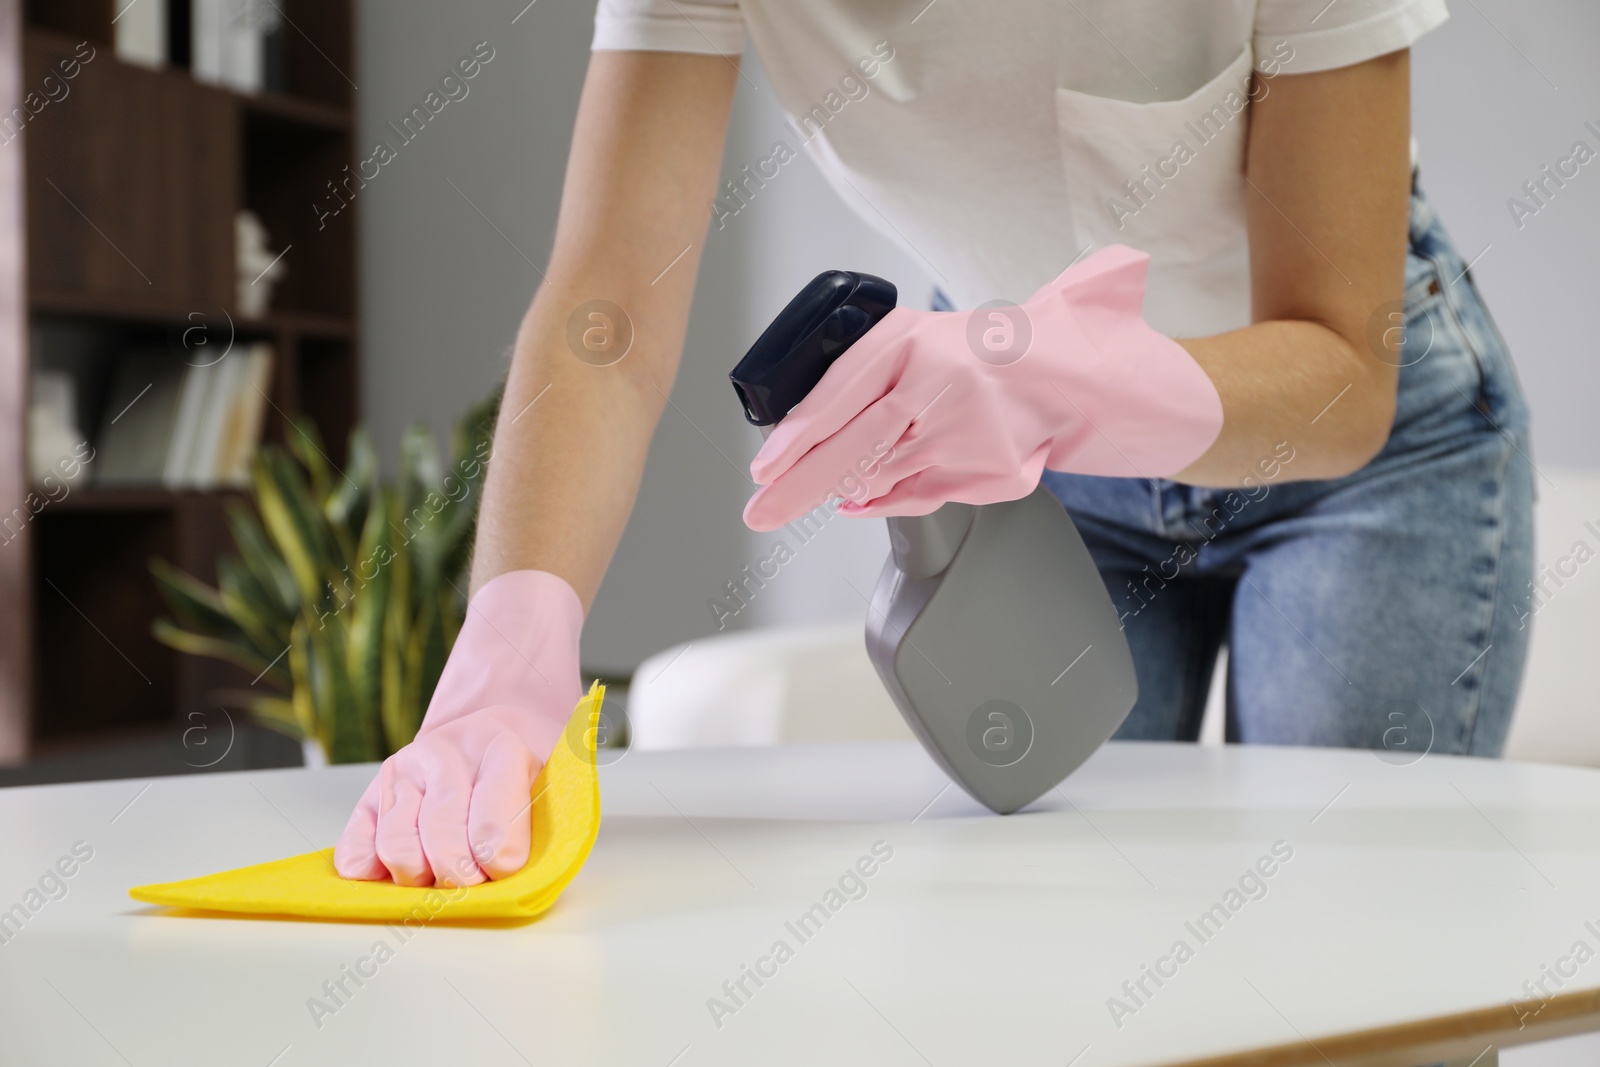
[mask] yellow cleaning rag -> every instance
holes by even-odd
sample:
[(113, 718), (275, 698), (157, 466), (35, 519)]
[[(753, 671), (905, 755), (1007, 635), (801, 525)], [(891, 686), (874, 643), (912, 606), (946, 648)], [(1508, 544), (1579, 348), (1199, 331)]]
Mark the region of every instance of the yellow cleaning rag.
[(506, 878), (469, 887), (402, 887), (389, 882), (351, 881), (336, 874), (332, 848), (179, 882), (138, 886), (129, 891), (134, 900), (173, 907), (235, 914), (379, 921), (415, 920), (419, 922), (531, 918), (547, 910), (582, 867), (597, 836), (601, 813), (594, 746), (605, 687), (596, 682), (578, 704), (562, 737), (532, 787), (530, 859), (520, 871)]

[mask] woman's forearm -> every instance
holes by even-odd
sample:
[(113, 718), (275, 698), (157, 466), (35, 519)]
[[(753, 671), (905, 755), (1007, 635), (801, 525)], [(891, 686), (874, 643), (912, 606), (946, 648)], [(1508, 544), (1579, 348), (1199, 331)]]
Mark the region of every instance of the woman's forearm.
[[(537, 569), (560, 575), (575, 588), (588, 610), (629, 515), (677, 353), (658, 353), (653, 365), (638, 352), (630, 352), (617, 366), (601, 367), (582, 361), (567, 349), (565, 325), (572, 309), (583, 303), (559, 291), (559, 283), (541, 288), (522, 324), (501, 410), (480, 515), (472, 571), (473, 590), (506, 570)], [(658, 392), (651, 372), (662, 374)]]
[(1351, 67), (1275, 78), (1270, 92), (1253, 105), (1247, 155), (1248, 206), (1254, 325), (1230, 333), (1181, 341), (1211, 378), (1223, 403), (1224, 429), (1207, 453), (1176, 476), (1180, 481), (1213, 486), (1238, 486), (1286, 441), (1296, 458), (1280, 477), (1296, 480), (1339, 478), (1364, 466), (1385, 444), (1393, 419), (1400, 353), (1410, 191), (1409, 53), (1401, 50)]
[(550, 267), (520, 327), (496, 432), (479, 519), (472, 573), (473, 590), (504, 571), (545, 570), (566, 579), (589, 608), (630, 513), (653, 434), (680, 358), (737, 69), (722, 57), (668, 53), (598, 52), (592, 58), (578, 114)]
[(1180, 341), (1211, 378), (1223, 403), (1224, 427), (1209, 451), (1175, 477), (1184, 483), (1231, 488), (1262, 477), (1263, 462), (1276, 469), (1273, 460), (1282, 458), (1284, 447), (1293, 449), (1294, 463), (1281, 474), (1286, 481), (1342, 477), (1363, 466), (1383, 447), (1394, 415), (1395, 367), (1358, 348), (1334, 329), (1314, 321), (1266, 321), (1224, 334)]

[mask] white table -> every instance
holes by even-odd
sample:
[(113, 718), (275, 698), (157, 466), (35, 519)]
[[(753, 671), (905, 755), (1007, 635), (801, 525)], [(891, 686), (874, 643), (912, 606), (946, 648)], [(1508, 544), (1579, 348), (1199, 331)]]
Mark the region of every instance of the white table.
[[(404, 941), (386, 926), (172, 917), (128, 900), (125, 888), (274, 858), (332, 842), (373, 768), (259, 772), (0, 791), (0, 910), (13, 904), (80, 840), (94, 853), (0, 950), (0, 1063), (93, 1065), (434, 1063), (702, 1065), (706, 1064), (1043, 1065), (1391, 1065), (1474, 1057), (1487, 1046), (1600, 1028), (1600, 959), (1559, 964), (1576, 941), (1600, 950), (1600, 771), (1428, 756), (1408, 766), (1358, 751), (1112, 744), (1029, 812), (1001, 819), (981, 812), (912, 745), (892, 743), (630, 754), (601, 772), (606, 821), (589, 864), (546, 919), (513, 928), (424, 928)], [(880, 840), (894, 854), (803, 941), (788, 927)], [(1293, 855), (1202, 942), (1191, 926), (1279, 841)], [(1556, 965), (1576, 973), (1541, 1011), (1524, 1004), (1524, 1030), (1507, 1002)], [(745, 964), (770, 973), (736, 1002), (723, 989)], [(1135, 1001), (1125, 989), (1148, 964), (1171, 974)], [(358, 965), (370, 975), (335, 1002), (322, 987)], [(713, 1022), (709, 997), (738, 1009)], [(793, 957), (759, 962), (782, 939)], [(1193, 956), (1160, 962), (1181, 938)], [(1114, 1022), (1109, 997), (1136, 1009)], [(335, 1009), (314, 1021), (309, 998)]]

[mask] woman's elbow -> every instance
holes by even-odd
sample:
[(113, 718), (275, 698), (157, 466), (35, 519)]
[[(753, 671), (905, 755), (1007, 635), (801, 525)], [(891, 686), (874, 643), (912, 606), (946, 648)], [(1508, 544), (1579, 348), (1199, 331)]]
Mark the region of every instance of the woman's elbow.
[(1343, 477), (1361, 470), (1381, 454), (1389, 441), (1395, 417), (1397, 388), (1396, 375), (1386, 368), (1370, 376), (1369, 380), (1353, 384), (1351, 393), (1359, 392), (1346, 417), (1336, 424), (1340, 431), (1338, 471), (1332, 476)]

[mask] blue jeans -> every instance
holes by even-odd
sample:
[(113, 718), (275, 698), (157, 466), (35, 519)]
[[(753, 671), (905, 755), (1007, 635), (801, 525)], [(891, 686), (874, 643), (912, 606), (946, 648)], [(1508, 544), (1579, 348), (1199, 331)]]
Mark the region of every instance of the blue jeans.
[(1525, 610), (1532, 574), (1533, 477), (1528, 438), (1529, 415), (1509, 354), (1462, 261), (1422, 193), (1413, 187), (1403, 320), (1397, 410), (1388, 444), (1372, 462), (1352, 475), (1334, 480), (1294, 481), (1293, 440), (1268, 457), (1248, 488), (1221, 491), (1145, 479), (1119, 479), (1046, 472), (1043, 482), (1070, 511), (1104, 577), (1131, 645), (1140, 697), (1116, 738), (1189, 741), (1197, 737), (1219, 647), (1229, 646), (1226, 733), (1230, 741), (1391, 749), (1397, 761), (1430, 751), (1498, 756), (1508, 731), (1526, 652)]

